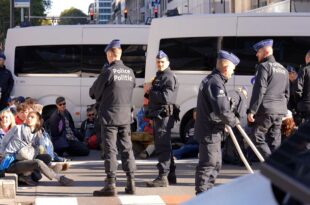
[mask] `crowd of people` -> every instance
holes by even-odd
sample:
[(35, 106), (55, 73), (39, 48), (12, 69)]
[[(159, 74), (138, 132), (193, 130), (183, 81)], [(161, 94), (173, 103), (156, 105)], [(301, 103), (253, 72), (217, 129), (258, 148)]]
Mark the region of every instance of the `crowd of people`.
[[(306, 53), (305, 60), (306, 65), (297, 72), (291, 65), (285, 67), (276, 61), (273, 55), (273, 40), (269, 39), (258, 42), (253, 46), (258, 60), (251, 99), (247, 102), (247, 89), (243, 87), (227, 92), (225, 84), (232, 76), (240, 61), (238, 57), (232, 53), (221, 50), (218, 54), (216, 66), (212, 73), (204, 78), (200, 85), (198, 93), (197, 106), (193, 112), (193, 120), (188, 124), (186, 135), (188, 142), (178, 149), (172, 151), (171, 136), (171, 130), (178, 119), (179, 110), (176, 101), (179, 85), (177, 77), (170, 68), (169, 56), (161, 49), (156, 56), (157, 73), (151, 83), (145, 84), (145, 105), (138, 114), (139, 124), (138, 131), (148, 135), (131, 134), (130, 125), (132, 121), (132, 95), (135, 84), (135, 77), (132, 69), (123, 64), (121, 59), (122, 53), (120, 40), (114, 39), (105, 49), (109, 65), (104, 67), (101, 73), (89, 90), (90, 97), (96, 100), (96, 106), (87, 109), (87, 119), (82, 123), (81, 130), (76, 129), (70, 112), (66, 108), (66, 98), (59, 96), (55, 102), (57, 108), (45, 123), (41, 118), (42, 108), (34, 99), (21, 97), (10, 99), (9, 96), (14, 82), (11, 74), (4, 66), (5, 55), (0, 54), (0, 75), (4, 76), (6, 83), (1, 82), (1, 105), (3, 109), (0, 115), (0, 152), (2, 157), (1, 172), (11, 172), (19, 174), (20, 180), (32, 185), (38, 182), (41, 173), (51, 180), (56, 179), (63, 185), (71, 185), (74, 181), (58, 173), (60, 169), (52, 165), (52, 161), (65, 161), (64, 156), (85, 156), (89, 154), (89, 146), (102, 148), (106, 178), (104, 188), (94, 191), (93, 196), (113, 196), (117, 194), (116, 188), (117, 154), (121, 155), (122, 167), (127, 177), (125, 192), (129, 194), (136, 194), (135, 175), (136, 167), (132, 141), (136, 141), (147, 136), (147, 143), (142, 144), (147, 148), (139, 156), (150, 155), (146, 150), (149, 145), (155, 150), (158, 161), (157, 167), (158, 175), (154, 180), (146, 182), (146, 187), (166, 187), (170, 184), (176, 183), (175, 160), (188, 156), (199, 158), (195, 176), (195, 186), (196, 194), (212, 189), (222, 164), (222, 141), (227, 138), (226, 125), (234, 127), (241, 124), (249, 134), (254, 143), (264, 158), (268, 158), (280, 145), (282, 141), (293, 133), (299, 125), (310, 119), (310, 50)], [(241, 142), (246, 150), (246, 143)]]

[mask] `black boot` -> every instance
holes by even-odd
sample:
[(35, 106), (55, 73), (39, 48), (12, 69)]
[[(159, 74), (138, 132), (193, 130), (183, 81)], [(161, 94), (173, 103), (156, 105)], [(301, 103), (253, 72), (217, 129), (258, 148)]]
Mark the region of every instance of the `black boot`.
[(167, 176), (158, 176), (155, 180), (147, 182), (146, 181), (146, 186), (149, 187), (167, 187), (168, 185), (168, 181)]
[(125, 188), (125, 193), (130, 194), (134, 194), (136, 193), (136, 189), (135, 184), (134, 177), (127, 177), (127, 184)]
[(168, 178), (169, 185), (176, 184), (177, 184), (177, 178), (175, 172), (170, 171), (167, 178)]
[(117, 195), (116, 186), (116, 182), (115, 178), (106, 178), (105, 183), (105, 187), (100, 190), (98, 190), (93, 192), (93, 196), (113, 196)]
[(177, 184), (177, 178), (175, 173), (176, 167), (176, 166), (173, 156), (171, 156), (170, 166), (169, 170), (170, 169), (168, 176), (168, 181), (170, 185), (175, 184)]

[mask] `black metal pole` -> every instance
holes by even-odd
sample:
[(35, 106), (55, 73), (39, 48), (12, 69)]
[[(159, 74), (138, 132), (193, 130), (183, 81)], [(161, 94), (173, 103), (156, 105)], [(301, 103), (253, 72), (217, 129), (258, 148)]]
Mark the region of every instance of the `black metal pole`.
[(258, 0), (258, 9), (260, 6), (260, 0)]
[(10, 28), (13, 28), (15, 26), (14, 23), (15, 22), (14, 17), (14, 0), (10, 0)]

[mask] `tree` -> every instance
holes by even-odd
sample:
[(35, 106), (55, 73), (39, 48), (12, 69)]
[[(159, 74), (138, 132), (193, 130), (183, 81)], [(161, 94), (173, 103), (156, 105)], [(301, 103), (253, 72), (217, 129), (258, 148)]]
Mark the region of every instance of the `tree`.
[[(80, 10), (73, 7), (69, 8), (71, 9), (67, 9), (62, 12), (61, 11), (59, 24), (62, 25), (71, 25), (82, 24), (86, 24), (88, 23), (87, 19), (87, 15)], [(83, 18), (63, 18), (62, 20), (62, 17), (85, 17)]]
[[(12, 0), (0, 0), (0, 44), (4, 41), (7, 31), (10, 25), (10, 1)], [(31, 10), (31, 16), (46, 16), (45, 11), (50, 8), (51, 4), (51, 0), (31, 0)], [(15, 9), (15, 20), (14, 25), (20, 25), (20, 9)], [(31, 19), (30, 25), (41, 25), (41, 23), (43, 19)], [(28, 16), (28, 9), (26, 9), (25, 12), (25, 16)]]

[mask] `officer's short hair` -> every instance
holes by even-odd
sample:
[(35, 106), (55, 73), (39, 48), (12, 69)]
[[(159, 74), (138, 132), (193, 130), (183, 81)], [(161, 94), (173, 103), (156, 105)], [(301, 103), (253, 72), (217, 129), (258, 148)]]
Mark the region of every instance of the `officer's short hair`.
[(122, 54), (122, 49), (120, 48), (110, 48), (109, 51), (111, 51), (111, 52), (114, 56), (115, 57), (120, 57)]
[(222, 70), (224, 67), (230, 63), (233, 64), (232, 62), (226, 59), (217, 59), (216, 67), (218, 70)]

